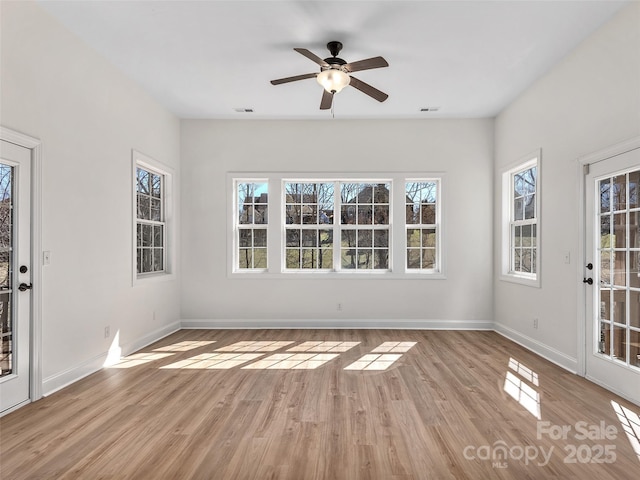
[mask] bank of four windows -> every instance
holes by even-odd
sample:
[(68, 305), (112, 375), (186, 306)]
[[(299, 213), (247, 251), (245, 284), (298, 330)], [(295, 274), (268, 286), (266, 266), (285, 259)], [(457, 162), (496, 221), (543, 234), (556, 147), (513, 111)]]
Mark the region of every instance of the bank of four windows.
[(442, 235), (442, 175), (392, 175), (381, 177), (330, 176), (319, 178), (297, 175), (277, 175), (261, 176), (230, 174), (229, 180), (233, 187), (233, 207), (230, 211), (233, 236), (230, 242), (233, 246), (230, 268), (232, 273), (243, 274), (332, 273), (380, 275), (411, 274), (439, 277), (443, 276)]

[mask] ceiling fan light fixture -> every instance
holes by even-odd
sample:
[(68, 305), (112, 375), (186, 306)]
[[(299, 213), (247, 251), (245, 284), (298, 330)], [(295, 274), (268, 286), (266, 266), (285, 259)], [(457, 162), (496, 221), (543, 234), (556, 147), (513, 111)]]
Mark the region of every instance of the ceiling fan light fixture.
[(333, 57), (323, 59), (304, 48), (294, 48), (294, 50), (320, 66), (320, 73), (310, 73), (271, 80), (272, 86), (316, 77), (318, 83), (323, 87), (323, 93), (320, 105), (320, 110), (327, 110), (332, 108), (334, 94), (340, 92), (345, 86), (349, 85), (379, 102), (383, 102), (388, 98), (387, 94), (349, 74), (355, 72), (380, 68), (389, 66), (388, 62), (380, 56), (349, 63), (337, 56), (342, 46), (341, 42), (333, 41), (326, 45)]
[(339, 69), (333, 68), (329, 68), (324, 70), (317, 75), (317, 81), (326, 91), (333, 94), (338, 93), (346, 86), (350, 84), (350, 78), (348, 74)]

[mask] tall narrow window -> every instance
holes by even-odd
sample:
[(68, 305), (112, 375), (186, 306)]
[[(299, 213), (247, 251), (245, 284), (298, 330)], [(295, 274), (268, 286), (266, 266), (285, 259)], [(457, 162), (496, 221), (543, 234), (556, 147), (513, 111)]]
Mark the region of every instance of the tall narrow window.
[(285, 261), (285, 269), (302, 269), (329, 270), (333, 268), (333, 236), (334, 214), (334, 183), (330, 182), (306, 183), (299, 183), (285, 182), (285, 246), (286, 250)]
[(236, 268), (243, 270), (267, 270), (267, 237), (268, 215), (268, 182), (236, 182), (237, 203), (236, 230), (236, 249), (237, 259)]
[(439, 245), (438, 235), (439, 223), (438, 206), (439, 184), (438, 180), (419, 180), (405, 183), (406, 217), (406, 239), (407, 243), (406, 266), (408, 270), (439, 271), (439, 257), (438, 253)]
[(513, 198), (511, 228), (511, 273), (536, 275), (537, 237), (536, 192), (536, 185), (537, 169), (535, 165), (513, 174), (512, 179)]
[(340, 182), (340, 195), (341, 211), (340, 218), (341, 236), (340, 241), (341, 269), (366, 270), (389, 270), (390, 206), (390, 183), (356, 183)]
[(503, 210), (508, 213), (503, 226), (503, 250), (503, 273), (503, 278), (539, 285), (539, 207), (540, 203), (539, 186), (539, 153), (512, 169), (503, 174)]
[(165, 272), (166, 266), (165, 239), (166, 235), (165, 212), (165, 175), (145, 167), (137, 166), (135, 186), (136, 190), (136, 247), (137, 269), (138, 275), (142, 275)]

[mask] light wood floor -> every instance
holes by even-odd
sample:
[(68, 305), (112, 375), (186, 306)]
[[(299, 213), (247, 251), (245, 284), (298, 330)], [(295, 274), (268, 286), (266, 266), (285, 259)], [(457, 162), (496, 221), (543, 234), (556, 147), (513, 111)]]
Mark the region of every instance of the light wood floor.
[[(36, 479), (349, 479), (582, 479), (619, 480), (640, 478), (640, 450), (635, 452), (622, 423), (637, 420), (640, 408), (546, 361), (493, 332), (401, 331), (377, 330), (284, 330), (218, 331), (186, 330), (175, 333), (113, 368), (107, 368), (0, 419), (0, 479)], [(363, 370), (364, 363), (344, 369), (385, 342), (417, 342), (384, 370)], [(289, 363), (265, 362), (275, 354), (301, 354), (286, 350), (311, 342), (359, 342), (355, 346), (322, 344), (306, 355), (325, 354), (300, 364), (306, 357), (289, 357)], [(580, 439), (580, 427), (616, 429), (615, 438)], [(215, 350), (237, 350), (237, 342), (264, 341), (223, 357)], [(552, 439), (549, 430), (571, 427), (566, 439)], [(274, 351), (258, 351), (270, 342), (294, 342), (273, 345)], [(506, 457), (493, 460), (491, 456), (506, 451)], [(252, 352), (256, 358), (241, 364)]]

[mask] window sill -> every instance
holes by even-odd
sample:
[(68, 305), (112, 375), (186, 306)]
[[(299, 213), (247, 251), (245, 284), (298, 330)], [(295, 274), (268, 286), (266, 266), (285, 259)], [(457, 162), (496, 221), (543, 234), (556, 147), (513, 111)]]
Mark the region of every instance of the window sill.
[(518, 284), (531, 287), (537, 288), (541, 288), (540, 280), (540, 276), (538, 275), (534, 278), (527, 276), (512, 274), (503, 274), (499, 277), (501, 281)]
[(384, 271), (367, 273), (351, 272), (306, 272), (302, 271), (284, 272), (232, 272), (227, 276), (232, 279), (260, 279), (315, 280), (421, 280), (446, 280), (446, 275), (442, 273), (395, 273)]
[(138, 285), (158, 283), (174, 281), (176, 277), (175, 273), (160, 272), (162, 273), (145, 274), (143, 275), (134, 274), (133, 279), (133, 286), (138, 286)]

